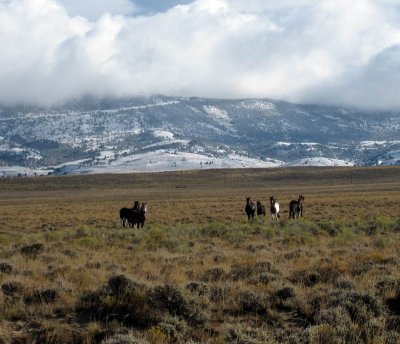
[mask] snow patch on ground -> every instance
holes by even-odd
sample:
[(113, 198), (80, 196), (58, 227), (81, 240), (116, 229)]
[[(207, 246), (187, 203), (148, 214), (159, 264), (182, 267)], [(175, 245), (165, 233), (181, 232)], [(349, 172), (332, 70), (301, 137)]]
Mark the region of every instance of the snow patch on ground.
[[(301, 159), (286, 163), (282, 161), (271, 159), (260, 160), (237, 154), (229, 154), (222, 158), (218, 158), (199, 153), (177, 152), (173, 152), (160, 149), (152, 152), (128, 155), (112, 160), (105, 159), (105, 162), (100, 162), (96, 165), (91, 165), (92, 159), (84, 159), (58, 165), (51, 169), (31, 169), (17, 166), (5, 167), (0, 167), (0, 176), (15, 176), (19, 175), (24, 176), (55, 174), (55, 175), (76, 174), (122, 173), (158, 172), (188, 170), (211, 169), (240, 168), (266, 168), (283, 167), (306, 166), (324, 166), (328, 167), (341, 166), (354, 166), (354, 162), (321, 157)], [(400, 151), (394, 151), (389, 157), (393, 159), (392, 164), (400, 163)], [(391, 160), (385, 160), (385, 163), (381, 162), (381, 164), (390, 164)], [(104, 156), (109, 152), (102, 152)]]
[(361, 147), (365, 147), (382, 146), (386, 145), (399, 144), (400, 142), (400, 141), (361, 141), (360, 144)]
[(170, 139), (174, 138), (174, 134), (168, 131), (158, 130), (154, 130), (152, 133), (154, 137), (161, 138), (170, 138)]
[(230, 124), (231, 120), (226, 110), (222, 110), (214, 106), (204, 106), (203, 108), (205, 112), (209, 115), (209, 117), (213, 119), (218, 123), (222, 125), (227, 126)]
[(294, 145), (292, 146), (299, 145), (308, 146), (312, 147), (320, 145), (319, 143), (313, 142), (278, 142), (273, 145), (276, 147), (288, 147)]
[(264, 101), (252, 100), (248, 100), (250, 101), (245, 101), (241, 102), (241, 107), (245, 108), (246, 109), (257, 110), (262, 111), (266, 111), (270, 112), (276, 110), (276, 105), (270, 102)]
[(77, 161), (72, 164), (66, 165), (62, 167), (58, 166), (57, 174), (86, 174), (109, 173), (157, 172), (204, 169), (239, 168), (269, 168), (282, 166), (283, 162), (271, 159), (265, 161), (234, 154), (229, 155), (224, 158), (216, 158), (201, 154), (182, 152), (170, 152), (163, 150), (157, 150), (157, 151), (140, 154), (130, 155), (122, 157), (103, 165), (93, 166), (85, 166), (80, 163), (83, 161)]
[(301, 159), (286, 163), (284, 166), (286, 167), (303, 166), (324, 166), (328, 167), (345, 166), (354, 166), (354, 162), (328, 158), (320, 157), (316, 157), (312, 158), (307, 158)]
[(134, 110), (141, 110), (149, 108), (166, 106), (180, 104), (180, 101), (159, 101), (154, 103), (143, 105), (126, 107), (122, 107), (117, 109), (101, 110), (101, 112), (112, 114), (125, 111)]
[(166, 140), (152, 144), (145, 146), (142, 147), (142, 149), (156, 148), (159, 147), (175, 144), (180, 144), (184, 146), (188, 144), (190, 142), (187, 140), (169, 139), (167, 140)]
[(286, 142), (278, 142), (273, 146), (279, 147), (283, 147), (281, 146), (287, 147), (292, 145), (294, 143)]

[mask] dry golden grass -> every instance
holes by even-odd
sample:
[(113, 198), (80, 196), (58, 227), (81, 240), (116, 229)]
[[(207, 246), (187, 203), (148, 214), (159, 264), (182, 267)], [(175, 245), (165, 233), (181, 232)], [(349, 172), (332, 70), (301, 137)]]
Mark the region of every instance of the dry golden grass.
[(299, 169), (242, 170), (224, 171), (219, 170), (152, 174), (76, 176), (61, 177), (0, 179), (0, 200), (1, 212), (0, 225), (11, 229), (40, 230), (47, 226), (75, 227), (80, 225), (97, 226), (104, 228), (113, 228), (118, 226), (118, 212), (121, 207), (126, 206), (130, 207), (136, 199), (149, 201), (148, 223), (166, 224), (222, 222), (239, 221), (243, 218), (243, 206), (247, 195), (251, 195), (253, 200), (260, 200), (269, 207), (269, 195), (274, 195), (280, 203), (284, 218), (288, 217), (288, 202), (303, 193), (306, 197), (305, 204), (306, 217), (313, 220), (346, 219), (373, 217), (377, 215), (390, 216), (399, 216), (400, 192), (400, 168), (360, 168), (354, 169), (304, 168)]
[[(400, 338), (400, 278), (398, 254), (400, 250), (400, 168), (321, 169), (296, 169), (211, 171), (132, 175), (115, 175), (0, 179), (0, 283), (3, 292), (0, 296), (1, 321), (0, 336), (4, 343), (95, 343), (103, 341), (115, 343), (185, 343), (190, 341), (201, 343), (397, 343)], [(268, 218), (247, 222), (243, 205), (247, 195), (266, 204), (271, 194), (277, 197), (283, 211), (281, 222), (274, 223)], [(149, 202), (146, 226), (143, 230), (120, 228), (118, 208), (131, 205), (137, 199)], [(299, 194), (305, 195), (305, 219), (288, 222), (287, 204)]]

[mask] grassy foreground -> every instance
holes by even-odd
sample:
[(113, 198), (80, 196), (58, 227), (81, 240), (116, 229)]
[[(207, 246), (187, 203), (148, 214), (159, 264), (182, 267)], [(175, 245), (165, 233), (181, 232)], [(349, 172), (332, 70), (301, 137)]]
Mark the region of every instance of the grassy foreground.
[[(400, 169), (388, 169), (327, 169), (304, 169), (261, 171), (220, 171), (169, 174), (116, 176), (96, 176), (0, 180), (0, 342), (9, 343), (328, 343), (400, 343)], [(266, 202), (270, 194), (276, 195), (283, 209), (282, 219), (277, 222), (260, 218), (248, 223), (243, 210), (246, 194)], [(117, 215), (119, 207), (130, 205), (134, 199), (147, 200), (149, 204), (148, 222), (143, 230), (120, 228)], [(305, 194), (305, 219), (288, 222), (286, 204), (299, 193)]]

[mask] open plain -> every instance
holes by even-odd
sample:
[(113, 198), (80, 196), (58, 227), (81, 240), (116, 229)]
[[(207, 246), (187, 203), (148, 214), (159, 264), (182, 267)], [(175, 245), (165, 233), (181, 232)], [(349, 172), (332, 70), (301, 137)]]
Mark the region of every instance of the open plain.
[[(0, 179), (0, 339), (5, 343), (400, 343), (400, 168), (314, 168), (191, 171), (149, 174), (96, 175)], [(118, 209), (132, 206), (135, 200), (146, 201), (148, 205), (145, 228), (121, 228)], [(260, 201), (267, 207), (267, 216), (248, 222), (244, 210), (246, 195)], [(288, 203), (304, 194), (304, 217), (299, 220), (288, 220)], [(274, 195), (281, 207), (281, 219), (275, 222), (269, 216), (269, 198)]]

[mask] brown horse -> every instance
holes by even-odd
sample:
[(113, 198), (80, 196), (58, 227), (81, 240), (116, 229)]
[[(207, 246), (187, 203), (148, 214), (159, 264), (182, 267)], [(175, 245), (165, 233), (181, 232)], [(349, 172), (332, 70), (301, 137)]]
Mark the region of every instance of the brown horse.
[(299, 197), (297, 201), (296, 200), (292, 200), (289, 205), (289, 219), (295, 219), (303, 216), (303, 205), (304, 197), (303, 195), (299, 195)]
[(257, 215), (259, 216), (261, 215), (265, 217), (266, 213), (265, 206), (260, 203), (262, 202), (258, 201), (257, 202)]

